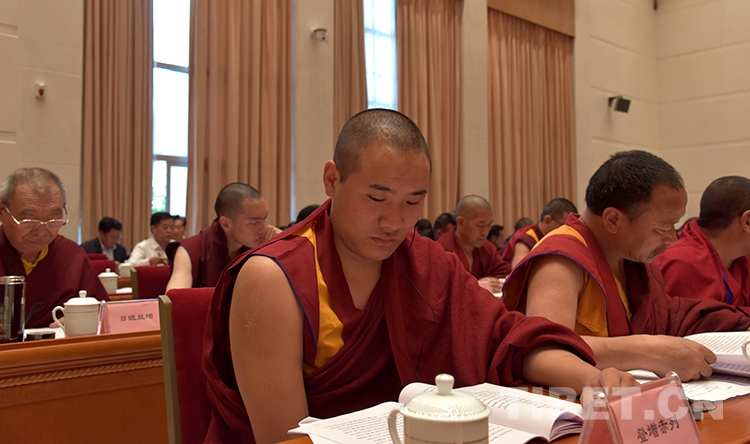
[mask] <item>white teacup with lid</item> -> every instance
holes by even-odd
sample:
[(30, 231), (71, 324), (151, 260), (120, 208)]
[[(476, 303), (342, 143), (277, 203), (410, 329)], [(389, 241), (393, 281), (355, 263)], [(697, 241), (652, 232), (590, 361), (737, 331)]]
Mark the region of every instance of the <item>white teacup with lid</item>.
[(111, 271), (110, 268), (106, 268), (106, 270), (98, 275), (101, 282), (108, 294), (116, 294), (118, 285), (118, 274)]
[[(87, 296), (86, 290), (81, 290), (78, 297), (72, 298), (65, 303), (64, 307), (56, 306), (52, 312), (52, 316), (55, 321), (63, 330), (66, 337), (86, 335), (97, 335), (99, 326), (101, 302), (95, 298)], [(57, 316), (58, 311), (62, 312), (65, 318), (64, 325), (60, 321)]]
[(436, 377), (437, 391), (421, 393), (413, 398), (406, 404), (393, 409), (389, 415), (388, 422), (389, 431), (394, 444), (403, 444), (398, 434), (396, 423), (397, 415), (401, 414), (404, 418), (404, 444), (444, 444), (455, 443), (488, 444), (488, 418), (492, 410), (472, 395), (452, 390), (454, 383), (453, 375), (441, 374)]

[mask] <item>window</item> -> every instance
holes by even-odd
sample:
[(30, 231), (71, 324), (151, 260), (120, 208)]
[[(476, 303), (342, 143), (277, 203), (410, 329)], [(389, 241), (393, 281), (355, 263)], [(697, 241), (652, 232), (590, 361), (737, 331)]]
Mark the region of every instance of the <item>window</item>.
[(152, 212), (163, 211), (178, 215), (185, 215), (187, 182), (188, 121), (189, 85), (188, 68), (189, 64), (190, 0), (153, 0), (153, 52), (154, 56), (152, 105), (153, 109), (153, 149), (154, 159), (152, 177)]
[(365, 53), (366, 79), (368, 95), (368, 108), (382, 108), (397, 109), (397, 67), (395, 33), (395, 0), (363, 0), (364, 23), (365, 33)]

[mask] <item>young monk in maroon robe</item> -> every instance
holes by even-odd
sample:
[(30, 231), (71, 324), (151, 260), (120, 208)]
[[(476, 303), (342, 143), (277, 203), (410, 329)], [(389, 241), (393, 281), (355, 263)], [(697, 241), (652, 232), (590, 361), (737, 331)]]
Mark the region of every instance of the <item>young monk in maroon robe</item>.
[[(58, 235), (60, 228), (67, 223), (66, 194), (64, 186), (58, 176), (42, 168), (23, 168), (12, 173), (5, 181), (0, 191), (0, 223), (0, 276), (26, 276), (26, 328), (37, 328), (48, 327), (53, 321), (51, 314), (53, 308), (77, 296), (80, 290), (86, 290), (89, 296), (108, 301), (108, 296), (84, 250), (73, 241)], [(20, 311), (20, 297), (15, 299), (16, 313)]]
[(546, 204), (542, 212), (539, 222), (530, 226), (525, 227), (515, 232), (511, 237), (504, 248), (501, 253), (501, 260), (505, 263), (513, 267), (525, 257), (529, 252), (546, 234), (563, 225), (569, 214), (579, 212), (572, 202), (564, 198), (555, 198)]
[(746, 313), (750, 313), (750, 179), (738, 176), (730, 176), (717, 179), (708, 186), (701, 197), (699, 220), (687, 223), (677, 243), (667, 248), (655, 261), (660, 268), (667, 285), (667, 292), (670, 296), (700, 299), (715, 299), (743, 309)]
[(655, 257), (676, 240), (674, 225), (684, 214), (687, 196), (681, 177), (671, 166), (658, 157), (644, 151), (629, 151), (615, 154), (597, 170), (590, 180), (586, 193), (587, 208), (582, 215), (570, 214), (565, 225), (548, 234), (515, 269), (507, 281), (503, 291), (508, 308), (522, 311), (531, 316), (541, 316), (576, 330), (592, 348), (599, 367), (610, 366), (623, 370), (647, 369), (661, 376), (675, 370), (684, 381), (711, 375), (710, 365), (717, 359), (707, 348), (678, 336), (709, 331), (744, 330), (750, 328), (750, 318), (725, 304), (712, 300), (673, 299), (666, 295), (659, 268), (651, 264)]
[(306, 416), (329, 417), (396, 399), (402, 386), (414, 381), (430, 382), (441, 371), (453, 374), (459, 386), (487, 381), (509, 385), (526, 383), (571, 387), (580, 392), (584, 386), (626, 386), (635, 384), (630, 375), (609, 369), (601, 373), (583, 360), (591, 361), (590, 350), (571, 329), (506, 311), (499, 301), (479, 286), (476, 279), (462, 268), (457, 259), (432, 241), (417, 235), (412, 228), (421, 215), (431, 171), (429, 151), (416, 125), (400, 113), (389, 110), (367, 110), (351, 118), (340, 134), (333, 160), (326, 163), (323, 178), (329, 200), (307, 218), (262, 246), (239, 257), (227, 268), (216, 289), (207, 328), (204, 368), (207, 375), (212, 411), (207, 442), (278, 442), (289, 438), (286, 432)]
[(492, 208), (487, 200), (478, 195), (467, 195), (459, 201), (456, 208), (456, 227), (436, 240), (447, 251), (455, 254), (463, 268), (479, 280), (488, 282), (493, 293), (501, 293), (502, 287), (501, 278), (505, 278), (511, 271), (509, 264), (503, 263), (494, 244), (486, 239), (493, 222)]
[(217, 217), (209, 227), (203, 229), (197, 234), (186, 239), (168, 244), (166, 252), (172, 266), (172, 273), (166, 289), (185, 288), (214, 287), (225, 267), (237, 256), (248, 249), (253, 248), (282, 231), (265, 223), (268, 212), (267, 204), (258, 190), (247, 184), (236, 182), (224, 187), (217, 196), (214, 207)]

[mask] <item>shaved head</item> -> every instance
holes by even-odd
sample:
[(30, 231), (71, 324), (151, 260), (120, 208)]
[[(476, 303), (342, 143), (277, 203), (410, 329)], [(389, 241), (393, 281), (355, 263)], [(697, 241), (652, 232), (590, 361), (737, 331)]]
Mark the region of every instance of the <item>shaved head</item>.
[(482, 197), (477, 195), (467, 195), (458, 202), (456, 209), (456, 216), (465, 218), (466, 219), (472, 219), (479, 211), (483, 210), (492, 211), (490, 203)]
[(385, 109), (368, 109), (357, 114), (350, 118), (344, 126), (337, 140), (333, 159), (338, 169), (342, 183), (352, 173), (360, 169), (359, 160), (362, 152), (373, 144), (382, 143), (399, 152), (404, 153), (421, 152), (426, 156), (430, 165), (430, 172), (432, 167), (430, 153), (424, 138), (416, 124), (403, 114), (396, 111)]
[(215, 210), (217, 217), (223, 216), (233, 218), (242, 211), (242, 205), (244, 200), (255, 200), (263, 198), (261, 193), (253, 187), (244, 183), (236, 182), (225, 186), (218, 194), (215, 204)]

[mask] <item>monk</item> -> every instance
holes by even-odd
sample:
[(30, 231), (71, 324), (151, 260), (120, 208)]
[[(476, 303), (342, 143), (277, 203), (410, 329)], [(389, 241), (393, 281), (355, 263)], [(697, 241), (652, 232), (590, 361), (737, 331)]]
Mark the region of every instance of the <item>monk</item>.
[(717, 359), (710, 350), (692, 341), (677, 336), (710, 331), (745, 330), (750, 326), (750, 318), (727, 305), (714, 300), (701, 301), (683, 298), (670, 298), (665, 291), (661, 274), (652, 261), (669, 245), (676, 241), (674, 226), (684, 214), (687, 198), (681, 175), (670, 165), (651, 153), (636, 150), (616, 153), (599, 168), (590, 179), (585, 196), (587, 207), (582, 215), (570, 214), (564, 226), (548, 234), (518, 265), (508, 279), (503, 291), (507, 308), (524, 312), (529, 316), (541, 316), (573, 329), (593, 348), (598, 368), (611, 366), (621, 370), (646, 369), (661, 376), (675, 370), (683, 381), (711, 375), (710, 365)]
[(497, 252), (496, 246), (486, 239), (493, 222), (492, 208), (487, 200), (480, 196), (474, 195), (467, 195), (459, 201), (456, 208), (456, 226), (450, 232), (438, 239), (438, 243), (442, 245), (446, 251), (455, 253), (463, 267), (479, 280), (488, 282), (493, 293), (498, 293), (502, 291), (502, 283), (501, 278), (505, 278), (511, 271), (509, 264), (503, 263)]
[(285, 433), (306, 416), (330, 417), (396, 399), (401, 388), (412, 381), (431, 382), (441, 371), (453, 374), (458, 387), (487, 381), (511, 385), (528, 383), (575, 388), (579, 393), (586, 386), (627, 386), (635, 384), (630, 375), (610, 369), (601, 372), (586, 362), (591, 360), (589, 348), (570, 330), (541, 319), (534, 319), (506, 311), (500, 301), (478, 286), (476, 279), (461, 267), (456, 257), (412, 230), (422, 211), (432, 168), (428, 148), (416, 124), (397, 111), (371, 109), (352, 116), (339, 135), (332, 161), (326, 162), (322, 176), (328, 200), (293, 229), (240, 256), (227, 268), (216, 288), (207, 325), (204, 362), (212, 413), (206, 442), (276, 442), (291, 438)]
[(677, 242), (656, 258), (655, 263), (659, 266), (667, 284), (667, 292), (670, 296), (700, 299), (713, 299), (724, 302), (735, 307), (741, 307), (746, 313), (750, 313), (750, 179), (738, 176), (727, 176), (715, 180), (705, 189), (700, 202), (700, 211), (698, 220), (687, 223)]
[(541, 214), (539, 222), (518, 230), (512, 235), (501, 253), (501, 260), (507, 264), (510, 264), (511, 268), (516, 266), (519, 261), (525, 257), (534, 246), (543, 237), (548, 233), (557, 228), (562, 226), (570, 213), (577, 213), (577, 208), (570, 200), (563, 198), (555, 198), (546, 204)]
[(456, 224), (455, 217), (453, 213), (445, 212), (438, 216), (435, 221), (432, 227), (433, 231), (433, 239), (436, 240), (440, 238), (443, 235), (449, 232), (454, 228)]
[(217, 216), (209, 227), (203, 229), (197, 234), (181, 241), (171, 243), (167, 245), (166, 254), (172, 264), (171, 276), (167, 286), (167, 290), (174, 288), (187, 288), (212, 287), (216, 285), (223, 270), (236, 256), (248, 249), (253, 248), (282, 231), (277, 228), (266, 224), (266, 219), (269, 213), (266, 202), (258, 190), (247, 184), (236, 182), (225, 186), (217, 196), (214, 208)]
[[(51, 314), (53, 308), (77, 296), (80, 290), (87, 290), (87, 295), (102, 300), (109, 300), (108, 296), (85, 252), (78, 244), (58, 234), (60, 229), (69, 222), (66, 207), (67, 193), (61, 180), (56, 174), (41, 168), (22, 168), (10, 174), (0, 188), (0, 259), (0, 276), (26, 276), (26, 302), (25, 306), (26, 328), (37, 328), (48, 327), (53, 321)], [(15, 312), (20, 313), (20, 296), (15, 298)], [(19, 323), (14, 323), (13, 330), (18, 331)]]

